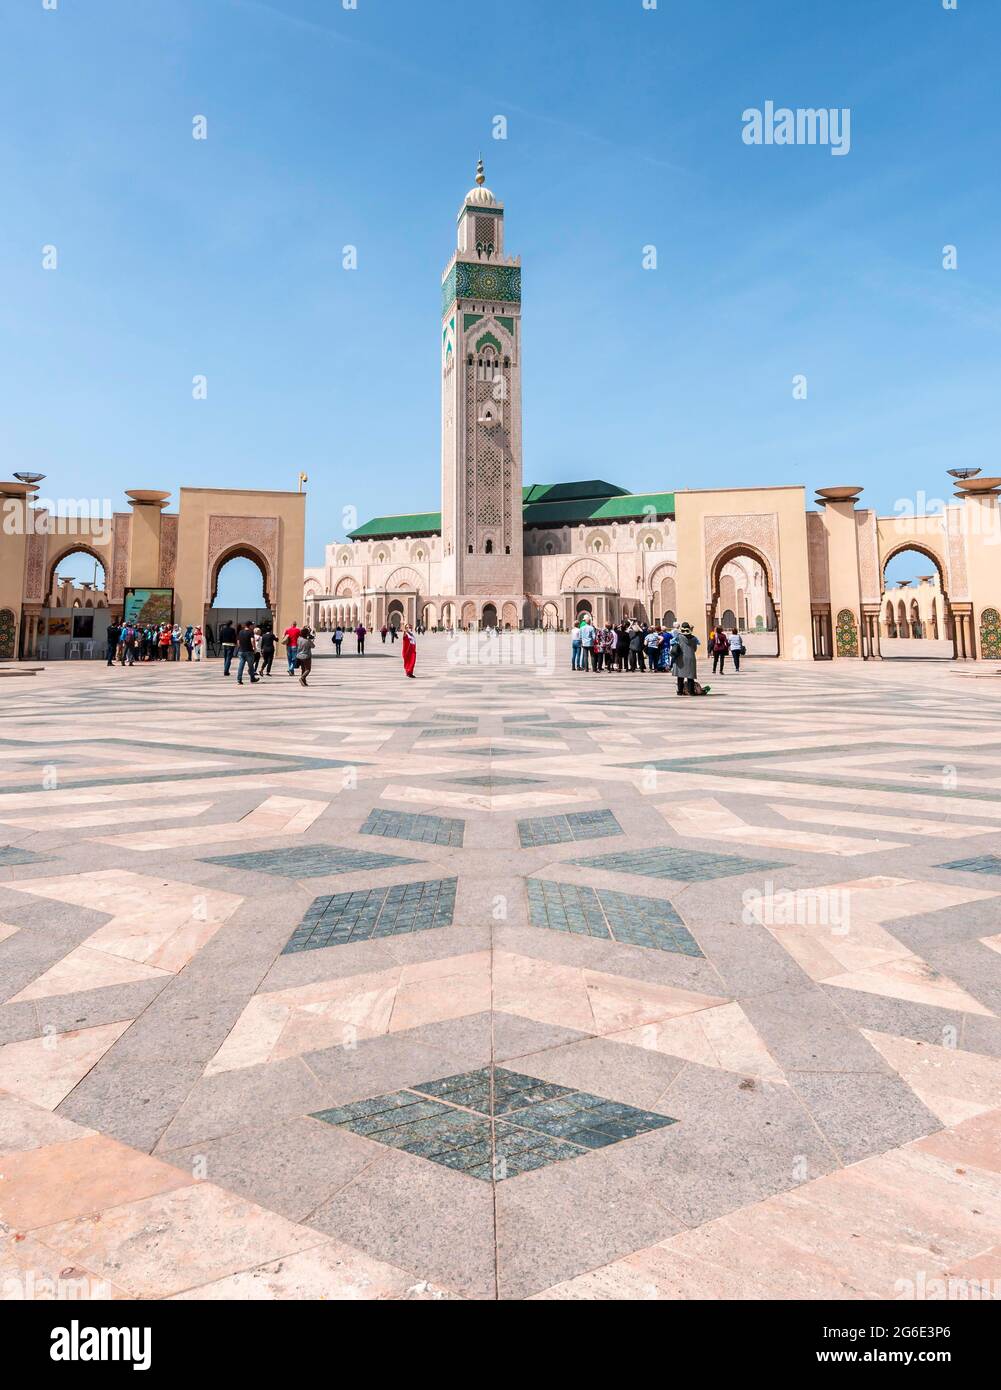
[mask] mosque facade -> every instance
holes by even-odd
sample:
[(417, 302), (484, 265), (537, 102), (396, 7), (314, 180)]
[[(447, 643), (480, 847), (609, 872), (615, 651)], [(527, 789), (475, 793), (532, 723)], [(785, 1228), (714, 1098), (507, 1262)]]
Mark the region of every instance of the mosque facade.
[[(522, 290), (520, 258), (506, 253), (505, 206), (486, 185), (482, 161), (457, 217), (457, 245), (443, 272), (440, 334), (441, 438), (440, 510), (375, 517), (325, 547), (324, 564), (304, 569), (304, 617), (315, 629), (421, 623), (431, 629), (568, 629), (583, 612), (601, 624), (625, 617), (664, 623), (687, 619), (704, 637), (715, 621), (751, 634), (773, 634), (774, 654), (796, 660), (878, 658), (903, 640), (934, 635), (945, 653), (961, 658), (1001, 654), (998, 478), (957, 477), (954, 499), (929, 515), (882, 517), (859, 505), (861, 486), (821, 487), (812, 510), (802, 486), (636, 492), (602, 479), (549, 483), (527, 482), (522, 446)], [(914, 628), (910, 600), (896, 593), (889, 606), (884, 572), (890, 559), (902, 550), (917, 550), (934, 577), (920, 597), (921, 626)]]

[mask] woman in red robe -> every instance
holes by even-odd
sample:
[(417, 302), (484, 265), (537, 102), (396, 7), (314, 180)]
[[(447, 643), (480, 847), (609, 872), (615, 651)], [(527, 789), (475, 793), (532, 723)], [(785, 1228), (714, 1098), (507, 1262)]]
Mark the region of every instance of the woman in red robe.
[(412, 627), (408, 623), (404, 629), (402, 644), (402, 658), (406, 677), (414, 678), (414, 669), (416, 661), (416, 638)]

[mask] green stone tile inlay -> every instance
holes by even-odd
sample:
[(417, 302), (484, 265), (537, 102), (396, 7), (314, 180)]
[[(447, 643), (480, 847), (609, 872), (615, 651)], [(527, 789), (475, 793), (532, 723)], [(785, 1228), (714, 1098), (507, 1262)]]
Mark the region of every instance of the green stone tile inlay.
[(375, 808), (360, 829), (361, 834), (458, 847), (462, 847), (465, 822), (461, 819), (444, 817), (420, 813), (407, 813)]
[(634, 851), (625, 851), (567, 861), (585, 867), (635, 875), (684, 881), (699, 881), (787, 867), (781, 862), (759, 860), (731, 855), (715, 854), (664, 847), (652, 847)]
[(531, 878), (528, 882), (529, 913), (531, 925), (547, 929), (614, 940), (621, 943), (698, 957), (704, 955), (669, 901), (572, 884), (559, 883)]
[(314, 1118), (484, 1180), (501, 1180), (677, 1123), (673, 1117), (644, 1110), (504, 1069), (487, 1067), (475, 1071), (416, 1085), (409, 1089), (315, 1113)]
[(1001, 875), (1001, 856), (989, 854), (950, 862), (938, 865), (938, 868), (994, 875)]
[(449, 878), (327, 896), (316, 898), (283, 950), (284, 954), (349, 944), (359, 941), (429, 930), (451, 925), (453, 921), (457, 879)]
[(521, 847), (526, 848), (622, 835), (622, 829), (610, 809), (531, 818), (517, 821)]
[(0, 846), (0, 866), (10, 866), (23, 865), (50, 861), (52, 857), (15, 846)]
[(350, 849), (329, 845), (310, 845), (285, 849), (209, 857), (200, 861), (235, 869), (244, 869), (291, 878), (315, 877), (386, 868), (399, 865), (421, 863), (418, 859)]

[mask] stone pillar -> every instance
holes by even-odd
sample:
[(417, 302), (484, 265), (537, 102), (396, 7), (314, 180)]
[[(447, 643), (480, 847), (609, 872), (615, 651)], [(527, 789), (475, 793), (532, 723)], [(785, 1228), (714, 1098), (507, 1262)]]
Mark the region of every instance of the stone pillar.
[(834, 632), (833, 659), (847, 659), (839, 655), (836, 637), (838, 615), (846, 609), (853, 614), (859, 631), (858, 657), (865, 655), (867, 626), (863, 614), (855, 503), (862, 489), (858, 487), (832, 487), (818, 489), (818, 503), (822, 507), (821, 518), (826, 532), (830, 590), (830, 601)]
[(0, 612), (7, 609), (13, 618), (13, 658), (17, 659), (23, 608), (26, 558), (28, 535), (33, 523), (33, 515), (29, 506), (38, 488), (33, 484), (12, 480), (0, 482), (0, 600)]
[(160, 572), (160, 535), (161, 513), (171, 497), (169, 492), (146, 490), (131, 490), (126, 493), (133, 511), (128, 582), (132, 587), (159, 588)]

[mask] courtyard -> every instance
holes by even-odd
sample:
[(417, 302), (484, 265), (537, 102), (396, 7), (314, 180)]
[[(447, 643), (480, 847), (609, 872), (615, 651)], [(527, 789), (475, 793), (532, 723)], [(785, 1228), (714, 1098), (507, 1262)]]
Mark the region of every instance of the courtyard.
[(398, 646), (316, 661), (308, 690), (283, 671), (242, 690), (212, 661), (108, 669), (102, 662), (62, 662), (4, 684), (0, 741), (0, 1204), (4, 1287), (158, 1299), (923, 1299), (937, 1287), (1001, 1292), (1001, 681), (991, 664), (750, 662), (714, 681), (708, 700), (677, 699), (666, 675), (570, 672), (568, 638), (498, 663), (439, 635), (421, 640), (416, 681), (404, 680)]

